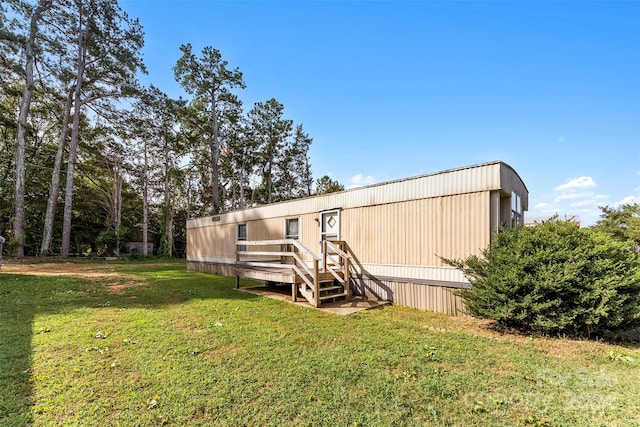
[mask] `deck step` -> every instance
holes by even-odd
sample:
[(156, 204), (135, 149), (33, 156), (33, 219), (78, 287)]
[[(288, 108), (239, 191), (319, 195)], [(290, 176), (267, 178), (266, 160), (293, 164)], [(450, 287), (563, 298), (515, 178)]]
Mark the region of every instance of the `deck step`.
[(320, 288), (320, 292), (327, 292), (342, 289), (342, 286), (330, 286), (328, 287), (322, 287)]
[(344, 291), (343, 293), (333, 294), (325, 296), (321, 296), (319, 297), (320, 301), (324, 301), (334, 299), (346, 297), (347, 295)]

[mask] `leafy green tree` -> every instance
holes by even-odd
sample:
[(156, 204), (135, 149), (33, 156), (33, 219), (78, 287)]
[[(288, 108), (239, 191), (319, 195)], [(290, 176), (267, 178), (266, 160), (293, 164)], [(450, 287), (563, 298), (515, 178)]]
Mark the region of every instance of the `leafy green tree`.
[(335, 180), (333, 180), (327, 175), (322, 176), (324, 177), (319, 178), (316, 182), (316, 187), (315, 194), (324, 194), (341, 191), (344, 191), (344, 185)]
[(617, 208), (613, 208), (606, 206), (601, 208), (601, 219), (595, 224), (594, 228), (603, 232), (609, 235), (617, 241), (626, 242), (631, 242), (636, 251), (640, 251), (640, 204), (636, 203), (628, 203)]
[(488, 248), (483, 251), (481, 256), (472, 256), (462, 260), (444, 260), (462, 271), (472, 284), (471, 288), (461, 292), (467, 310), (472, 316), (495, 320), (500, 327), (517, 329), (527, 332), (595, 337), (612, 337), (634, 328), (640, 321), (640, 258), (623, 243), (615, 241), (605, 234), (591, 229), (581, 229), (573, 223), (555, 218), (532, 227), (517, 227), (512, 230), (505, 229), (498, 232)]

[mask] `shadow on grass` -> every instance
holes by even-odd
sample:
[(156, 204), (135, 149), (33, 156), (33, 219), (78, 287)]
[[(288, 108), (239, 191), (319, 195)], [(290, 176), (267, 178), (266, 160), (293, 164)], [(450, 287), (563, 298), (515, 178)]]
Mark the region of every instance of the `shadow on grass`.
[(32, 335), (49, 331), (34, 331), (34, 321), (38, 315), (63, 314), (81, 308), (96, 308), (110, 306), (122, 308), (158, 308), (183, 303), (191, 299), (216, 299), (255, 300), (261, 298), (253, 294), (235, 291), (234, 278), (222, 277), (184, 271), (184, 266), (174, 265), (161, 267), (142, 264), (138, 267), (122, 268), (128, 273), (137, 275), (141, 280), (112, 277), (108, 278), (84, 279), (65, 276), (40, 276), (25, 274), (0, 274), (0, 426), (25, 426), (34, 424), (32, 409), (34, 402), (32, 383)]

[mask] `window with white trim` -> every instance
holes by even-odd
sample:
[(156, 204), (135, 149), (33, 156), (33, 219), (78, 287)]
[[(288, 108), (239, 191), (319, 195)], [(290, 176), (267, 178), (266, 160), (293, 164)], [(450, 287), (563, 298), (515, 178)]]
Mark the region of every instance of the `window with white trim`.
[(521, 197), (517, 193), (513, 192), (511, 194), (511, 226), (520, 225), (522, 224), (522, 216), (523, 212), (521, 202)]
[(299, 218), (290, 218), (286, 219), (285, 226), (285, 239), (289, 239), (298, 240), (299, 238)]
[[(247, 224), (238, 224), (237, 231), (237, 240), (240, 241), (244, 241), (248, 240), (247, 237)], [(238, 251), (247, 251), (247, 246), (245, 245), (242, 245), (238, 246)]]

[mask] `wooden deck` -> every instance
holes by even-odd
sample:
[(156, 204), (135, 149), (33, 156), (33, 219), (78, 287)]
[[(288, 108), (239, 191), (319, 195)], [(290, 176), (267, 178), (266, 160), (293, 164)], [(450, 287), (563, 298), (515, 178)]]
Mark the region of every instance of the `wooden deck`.
[[(348, 300), (341, 300), (329, 303), (322, 304), (318, 309), (325, 312), (340, 315), (347, 315), (374, 308), (390, 304), (390, 301), (371, 299), (361, 296), (352, 297)], [(303, 307), (314, 308), (311, 304), (306, 301), (298, 301), (294, 302), (291, 297), (291, 285), (283, 285), (281, 286), (266, 286), (244, 287), (238, 291), (245, 292), (294, 304)]]
[(337, 242), (323, 241), (322, 258), (316, 255), (296, 240), (287, 239), (283, 240), (237, 241), (236, 261), (234, 268), (237, 289), (241, 278), (246, 278), (265, 281), (291, 284), (291, 298), (295, 302), (300, 298), (304, 298), (315, 307), (341, 299), (347, 299), (351, 296), (349, 268), (350, 264), (350, 257), (345, 250), (346, 242)]

